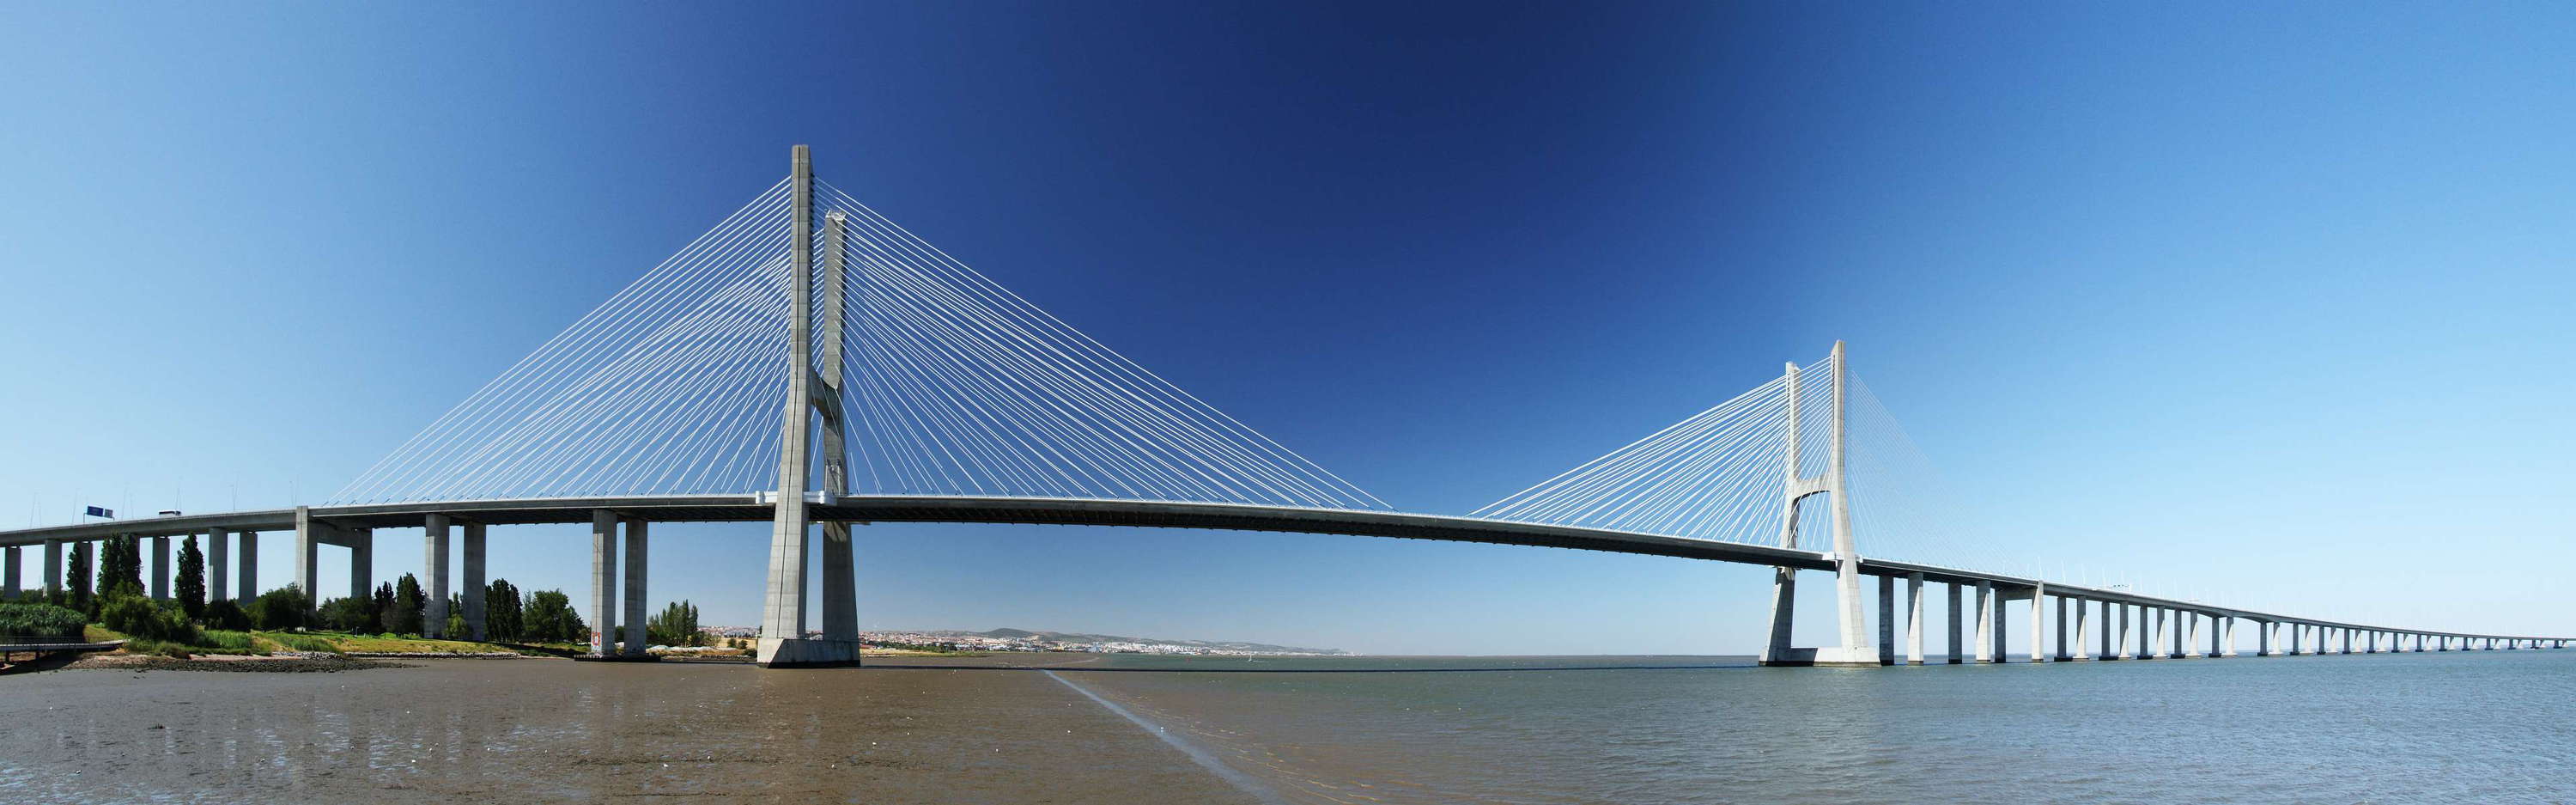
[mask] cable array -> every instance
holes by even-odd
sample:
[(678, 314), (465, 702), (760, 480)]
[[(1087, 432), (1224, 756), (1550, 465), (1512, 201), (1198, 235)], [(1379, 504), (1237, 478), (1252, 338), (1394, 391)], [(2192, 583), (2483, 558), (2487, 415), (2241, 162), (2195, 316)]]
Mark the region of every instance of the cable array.
[[(1057, 319), (825, 182), (816, 182), (812, 250), (824, 258), (826, 220), (836, 212), (846, 221), (839, 247), (846, 278), (838, 289), (822, 286), (819, 258), (811, 296), (818, 312), (837, 306), (842, 314), (840, 400), (854, 493), (1120, 499), (1247, 503), (1322, 508), (1387, 509), (1386, 504)], [(782, 180), (449, 411), (333, 497), (339, 503), (581, 496), (749, 493), (773, 488), (788, 381), (792, 211), (789, 183)]]
[[(1785, 375), (1532, 487), (1477, 510), (1473, 517), (1567, 525), (1776, 546), (1781, 540), (1789, 414), (1794, 404), (1801, 421), (1802, 474), (1820, 474), (1829, 459), (1831, 400), (1831, 358), (1805, 367), (1795, 400)], [(1801, 524), (1803, 545), (1830, 538), (1830, 522), (1810, 517)]]
[(818, 202), (847, 216), (844, 256), (853, 270), (841, 301), (854, 313), (843, 339), (848, 441), (854, 448), (852, 483), (881, 493), (1101, 498), (1250, 503), (1321, 508), (1387, 509), (1379, 499), (1234, 419), (1016, 295), (826, 182), (819, 184)]

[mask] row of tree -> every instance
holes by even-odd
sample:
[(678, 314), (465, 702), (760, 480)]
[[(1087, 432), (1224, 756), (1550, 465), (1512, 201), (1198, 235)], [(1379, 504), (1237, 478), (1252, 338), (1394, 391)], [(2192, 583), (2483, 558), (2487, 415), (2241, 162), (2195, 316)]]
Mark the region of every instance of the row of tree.
[[(381, 584), (368, 595), (330, 599), (316, 604), (293, 584), (266, 592), (244, 603), (207, 600), (205, 557), (192, 534), (180, 542), (174, 600), (186, 619), (210, 628), (288, 630), (302, 628), (323, 628), (358, 633), (425, 634), (426, 594), (415, 575), (407, 573), (395, 581)], [(560, 589), (526, 595), (505, 579), (495, 579), (485, 588), (485, 638), (498, 642), (555, 643), (588, 641), (591, 630)], [(95, 557), (90, 542), (75, 543), (67, 561), (68, 589), (54, 596), (57, 602), (96, 620), (107, 598), (144, 598), (140, 537), (122, 536), (99, 541)], [(648, 641), (664, 645), (706, 645), (696, 605), (683, 599), (647, 620)], [(467, 635), (461, 596), (449, 596), (444, 635), (461, 639)]]

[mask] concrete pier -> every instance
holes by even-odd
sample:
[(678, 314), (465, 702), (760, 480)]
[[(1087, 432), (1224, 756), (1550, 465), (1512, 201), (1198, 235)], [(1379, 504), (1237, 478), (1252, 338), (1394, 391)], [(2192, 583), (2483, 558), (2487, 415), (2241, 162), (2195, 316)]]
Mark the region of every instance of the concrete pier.
[(1897, 646), (1894, 633), (1895, 617), (1895, 577), (1883, 575), (1878, 577), (1878, 643), (1880, 664), (1884, 666), (1895, 665)]
[(2188, 611), (2178, 611), (2177, 637), (2182, 647), (2181, 656), (2185, 658), (2204, 658), (2199, 642), (2199, 633), (2201, 617), (2199, 613)]
[(1960, 664), (1964, 663), (1963, 652), (1963, 594), (1962, 585), (1956, 582), (1947, 583), (1947, 628), (1948, 664)]
[(649, 614), (647, 584), (648, 521), (638, 518), (626, 518), (624, 522), (626, 551), (625, 558), (625, 585), (623, 593), (625, 627), (622, 657), (645, 658), (650, 643), (647, 630)]
[[(2029, 640), (2028, 661), (2032, 663), (2047, 662), (2049, 655), (2049, 650), (2043, 639), (2044, 625), (2044, 605), (2047, 598), (2045, 584), (2031, 589), (2028, 631)], [(2059, 634), (2059, 647), (2063, 648), (2063, 635), (2062, 629)]]
[(462, 600), (467, 639), (480, 642), (487, 639), (486, 620), (486, 596), (488, 583), (486, 579), (484, 558), (486, 529), (483, 523), (469, 521), (462, 524)]
[[(2055, 613), (2055, 645), (2054, 660), (2061, 662), (2071, 661), (2076, 649), (2068, 644), (2069, 625), (2068, 620), (2068, 600), (2060, 595), (2056, 598)], [(2079, 603), (2077, 611), (2082, 611)]]
[(2076, 599), (2073, 606), (2075, 621), (2075, 639), (2071, 659), (2075, 661), (2089, 661), (2094, 658), (2090, 648), (2093, 641), (2092, 633), (2092, 620), (2089, 616), (2089, 602), (2083, 599)]
[(449, 542), (451, 522), (446, 514), (428, 514), (424, 519), (424, 603), (422, 635), (429, 638), (445, 638), (449, 602), (448, 575)]
[(1976, 611), (1975, 662), (1985, 664), (1997, 661), (1996, 641), (2000, 638), (1999, 630), (1993, 626), (2000, 613), (1997, 607), (1991, 582), (1981, 580), (1976, 585), (1975, 603)]
[(227, 574), (229, 532), (222, 528), (211, 528), (206, 535), (205, 554), (206, 558), (205, 579), (207, 587), (207, 599), (209, 603), (230, 598)]
[(152, 536), (149, 541), (151, 575), (148, 584), (150, 597), (155, 600), (169, 600), (172, 575), (172, 553), (170, 549), (170, 538), (166, 536)]
[(1925, 664), (1925, 650), (1923, 621), (1924, 611), (1923, 588), (1925, 576), (1921, 573), (1910, 573), (1908, 577), (1907, 587), (1908, 605), (1908, 637), (1907, 664), (1917, 666)]
[(593, 512), (593, 540), (594, 546), (591, 605), (592, 625), (591, 649), (594, 656), (605, 657), (615, 656), (616, 637), (615, 624), (621, 601), (616, 597), (618, 581), (617, 548), (619, 517), (614, 511), (600, 509)]
[(4, 552), (0, 552), (0, 594), (13, 598), (20, 592), (21, 579), (21, 552), (19, 546), (8, 546)]
[(260, 591), (257, 585), (258, 552), (257, 547), (259, 531), (244, 531), (239, 536), (235, 560), (237, 582), (233, 594), (238, 601), (256, 598)]
[(2227, 658), (2239, 657), (2236, 647), (2237, 643), (2235, 633), (2238, 618), (2230, 616), (2224, 619), (2223, 624), (2219, 630), (2220, 653), (2215, 656)]

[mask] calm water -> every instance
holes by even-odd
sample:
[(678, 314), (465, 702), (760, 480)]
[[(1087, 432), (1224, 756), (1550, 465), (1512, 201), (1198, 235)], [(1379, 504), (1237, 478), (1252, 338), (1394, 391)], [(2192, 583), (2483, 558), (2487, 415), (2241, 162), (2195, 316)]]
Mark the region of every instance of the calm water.
[[(1841, 670), (1751, 668), (1743, 657), (1238, 659), (1106, 658), (1108, 668), (1199, 669), (1160, 674), (1062, 670), (1058, 675), (1150, 721), (1259, 783), (1273, 802), (1419, 803), (1472, 801), (1505, 803), (2026, 801), (2064, 803), (2139, 802), (2576, 802), (2576, 650), (2492, 652)], [(1503, 669), (1420, 673), (1237, 673), (1230, 670), (1291, 669)], [(1534, 670), (1625, 665), (1623, 670)]]

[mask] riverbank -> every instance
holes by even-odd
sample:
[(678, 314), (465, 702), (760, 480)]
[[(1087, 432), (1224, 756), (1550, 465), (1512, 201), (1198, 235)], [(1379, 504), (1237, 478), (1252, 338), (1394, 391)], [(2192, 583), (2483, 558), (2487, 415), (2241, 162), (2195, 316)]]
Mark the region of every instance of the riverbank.
[(551, 659), (500, 661), (429, 659), (317, 681), (300, 674), (144, 673), (72, 669), (22, 675), (1, 682), (0, 717), (17, 727), (0, 735), (0, 757), (9, 757), (15, 773), (0, 777), (0, 799), (15, 801), (126, 801), (202, 796), (227, 801), (624, 801), (635, 797), (726, 796), (756, 801), (979, 802), (994, 803), (1257, 802), (1133, 723), (1042, 674), (897, 667), (782, 672), (718, 663), (583, 663)]

